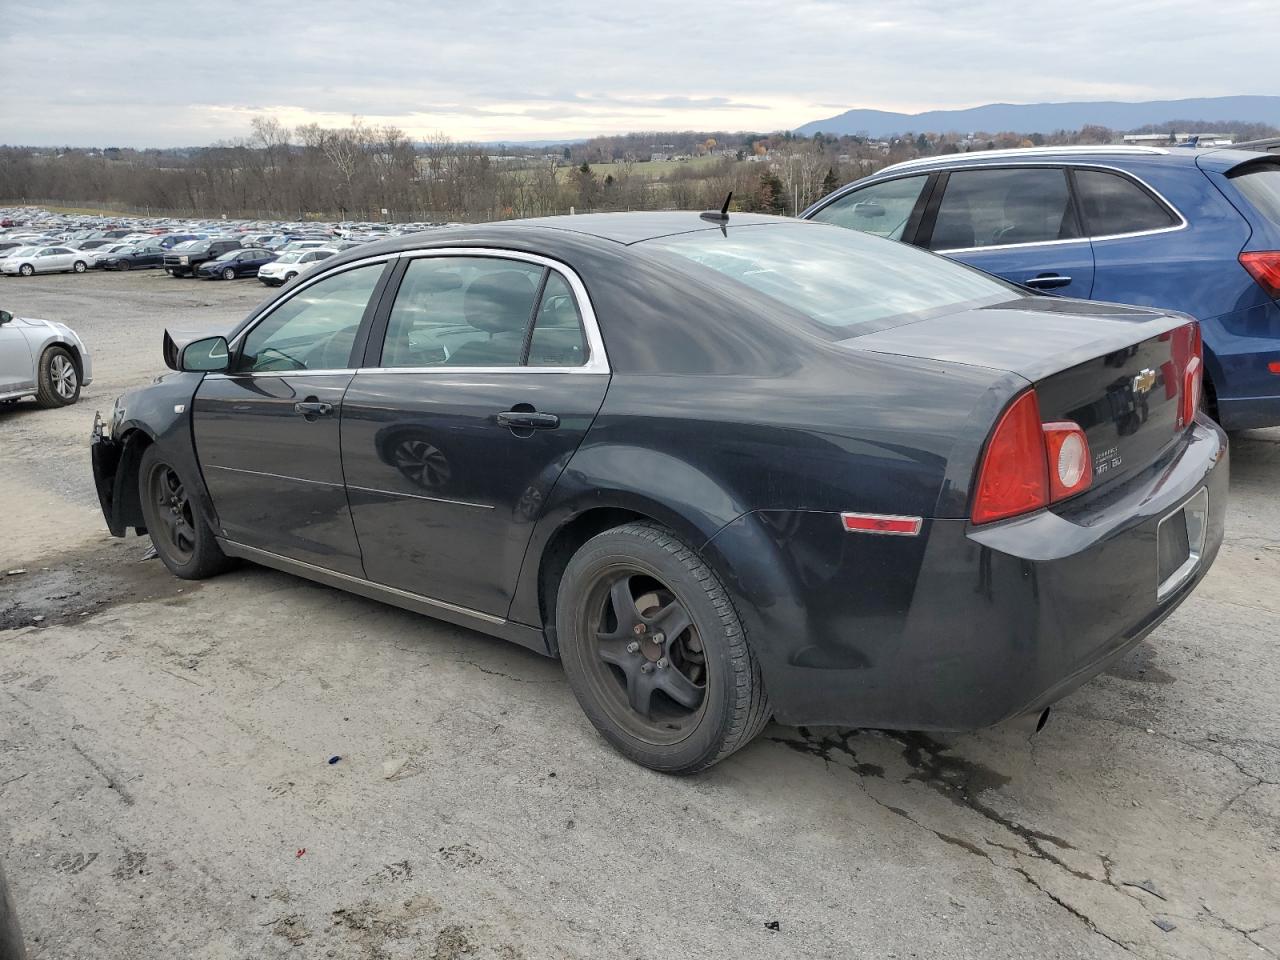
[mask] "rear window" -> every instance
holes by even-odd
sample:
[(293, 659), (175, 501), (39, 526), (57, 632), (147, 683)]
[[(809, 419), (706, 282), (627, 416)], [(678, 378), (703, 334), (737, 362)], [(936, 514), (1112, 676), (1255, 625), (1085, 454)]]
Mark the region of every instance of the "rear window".
[(840, 337), (850, 337), (911, 322), (922, 317), (1018, 299), (1027, 295), (1012, 285), (965, 266), (908, 245), (836, 227), (804, 223), (781, 223), (692, 232), (642, 242), (644, 247), (669, 252), (744, 285), (806, 315)]
[(1098, 237), (1156, 230), (1176, 225), (1178, 220), (1167, 208), (1135, 182), (1121, 175), (1099, 170), (1079, 169), (1074, 172), (1075, 184), (1088, 235)]
[(1256, 210), (1274, 224), (1280, 225), (1280, 165), (1268, 164), (1249, 168), (1232, 178), (1235, 186)]

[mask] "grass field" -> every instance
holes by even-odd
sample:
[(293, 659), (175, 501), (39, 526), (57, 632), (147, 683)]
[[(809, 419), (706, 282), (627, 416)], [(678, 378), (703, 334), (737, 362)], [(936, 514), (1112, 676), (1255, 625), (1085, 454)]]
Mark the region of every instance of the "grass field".
[[(704, 171), (714, 167), (720, 158), (707, 156), (677, 162), (649, 161), (635, 162), (629, 166), (625, 164), (592, 164), (591, 169), (600, 180), (612, 172), (615, 176), (628, 169), (632, 175), (656, 179), (680, 169), (691, 169)], [(580, 167), (571, 165), (567, 165), (556, 168), (559, 178), (563, 181), (569, 178)]]

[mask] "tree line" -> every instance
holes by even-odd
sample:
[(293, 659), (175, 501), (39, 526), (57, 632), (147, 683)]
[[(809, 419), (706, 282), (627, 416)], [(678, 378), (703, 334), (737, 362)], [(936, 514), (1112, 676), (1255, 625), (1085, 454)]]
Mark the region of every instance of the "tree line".
[[(971, 135), (911, 133), (883, 140), (854, 136), (665, 131), (635, 133), (538, 148), (516, 145), (507, 148), (458, 143), (441, 133), (419, 143), (395, 126), (369, 125), (357, 117), (346, 127), (329, 128), (310, 123), (289, 129), (272, 117), (258, 117), (246, 138), (199, 148), (160, 150), (0, 147), (0, 203), (36, 202), (61, 205), (97, 204), (124, 212), (182, 216), (344, 220), (473, 221), (591, 211), (718, 208), (731, 191), (738, 210), (794, 214), (841, 184), (905, 159), (959, 151), (1048, 144), (1115, 142), (1119, 135), (1100, 126), (1045, 134), (1007, 132)], [(1256, 124), (1232, 124), (1233, 129), (1261, 136), (1273, 130)], [(1207, 126), (1183, 121), (1179, 129)]]

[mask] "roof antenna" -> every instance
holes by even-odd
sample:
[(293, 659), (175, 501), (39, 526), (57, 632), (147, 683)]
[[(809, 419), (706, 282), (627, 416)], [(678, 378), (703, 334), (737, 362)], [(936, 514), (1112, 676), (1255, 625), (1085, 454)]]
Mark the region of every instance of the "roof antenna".
[(711, 222), (723, 224), (728, 222), (729, 217), (728, 212), (729, 207), (733, 194), (731, 190), (726, 198), (722, 207), (719, 211), (705, 211), (700, 214), (700, 218)]

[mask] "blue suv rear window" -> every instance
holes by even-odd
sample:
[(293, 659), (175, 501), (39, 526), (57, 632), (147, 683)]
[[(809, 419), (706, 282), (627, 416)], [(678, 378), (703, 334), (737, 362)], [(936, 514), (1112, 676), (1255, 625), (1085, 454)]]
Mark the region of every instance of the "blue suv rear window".
[(1235, 186), (1256, 210), (1274, 224), (1280, 225), (1280, 164), (1268, 164), (1250, 167), (1232, 178)]

